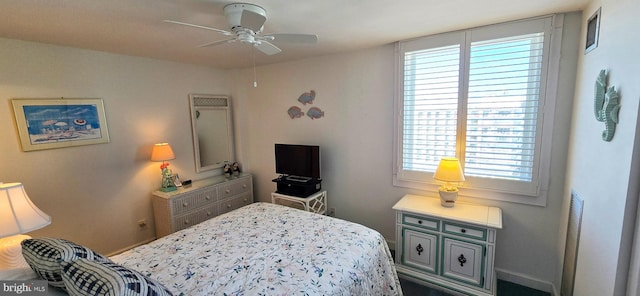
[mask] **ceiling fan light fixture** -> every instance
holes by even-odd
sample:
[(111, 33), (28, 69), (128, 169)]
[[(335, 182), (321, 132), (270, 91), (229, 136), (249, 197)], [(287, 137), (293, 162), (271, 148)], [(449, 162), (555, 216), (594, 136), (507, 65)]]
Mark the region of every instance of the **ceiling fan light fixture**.
[(262, 31), (266, 18), (266, 10), (259, 6), (253, 4), (243, 3), (232, 3), (224, 6), (223, 11), (232, 29), (238, 27), (247, 28), (257, 33)]

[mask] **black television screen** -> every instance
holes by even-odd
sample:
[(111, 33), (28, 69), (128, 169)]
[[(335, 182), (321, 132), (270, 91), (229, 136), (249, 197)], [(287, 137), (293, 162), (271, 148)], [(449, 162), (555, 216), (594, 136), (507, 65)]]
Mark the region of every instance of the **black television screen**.
[(296, 176), (320, 179), (320, 146), (283, 144), (275, 144), (275, 155), (276, 173), (279, 174), (291, 176)]

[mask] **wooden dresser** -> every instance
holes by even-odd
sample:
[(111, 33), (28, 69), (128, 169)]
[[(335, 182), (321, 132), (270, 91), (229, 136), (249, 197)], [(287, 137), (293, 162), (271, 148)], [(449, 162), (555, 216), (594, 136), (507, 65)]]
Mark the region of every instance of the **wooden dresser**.
[(252, 177), (249, 173), (228, 177), (221, 176), (195, 181), (189, 186), (171, 192), (153, 191), (152, 200), (157, 239), (164, 236), (199, 223), (216, 216), (252, 203), (253, 197)]

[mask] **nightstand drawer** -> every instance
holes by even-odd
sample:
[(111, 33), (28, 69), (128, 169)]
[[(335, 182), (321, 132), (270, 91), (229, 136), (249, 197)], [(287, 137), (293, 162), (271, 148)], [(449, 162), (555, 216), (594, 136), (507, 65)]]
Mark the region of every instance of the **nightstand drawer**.
[(402, 217), (402, 222), (404, 225), (408, 225), (415, 226), (421, 228), (437, 231), (439, 230), (440, 221), (438, 220), (428, 218), (424, 217), (411, 215), (407, 214), (403, 214)]
[(215, 189), (208, 189), (191, 192), (183, 197), (175, 198), (177, 199), (172, 200), (173, 208), (175, 211), (174, 215), (178, 215), (192, 210), (217, 201), (217, 193)]
[(249, 191), (251, 187), (251, 183), (248, 181), (243, 179), (241, 180), (233, 181), (228, 184), (221, 185), (219, 188), (219, 192), (220, 199), (223, 199)]
[(444, 222), (443, 227), (443, 233), (454, 235), (467, 238), (471, 238), (486, 241), (487, 237), (487, 229), (475, 227), (463, 224), (452, 223), (448, 222)]
[(191, 213), (181, 216), (176, 217), (174, 221), (176, 229), (175, 231), (181, 230), (197, 224), (214, 217), (218, 215), (218, 208), (216, 204), (213, 204), (195, 212)]

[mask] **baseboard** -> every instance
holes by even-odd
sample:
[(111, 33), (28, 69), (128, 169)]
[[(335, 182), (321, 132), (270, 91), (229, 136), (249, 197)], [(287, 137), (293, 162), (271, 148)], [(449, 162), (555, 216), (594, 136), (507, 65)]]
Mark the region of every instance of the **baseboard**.
[(109, 254), (106, 255), (109, 257), (114, 256), (139, 246), (144, 245), (155, 240), (156, 240), (155, 236), (154, 238), (149, 239), (139, 243), (129, 246), (113, 252)]
[(394, 250), (394, 252), (396, 248), (395, 247), (395, 240), (393, 241), (391, 241), (387, 239), (385, 239), (390, 250)]
[(541, 291), (550, 293), (553, 296), (558, 295), (556, 289), (552, 283), (531, 277), (527, 275), (519, 273), (513, 272), (498, 268), (495, 269), (498, 279), (510, 282)]

